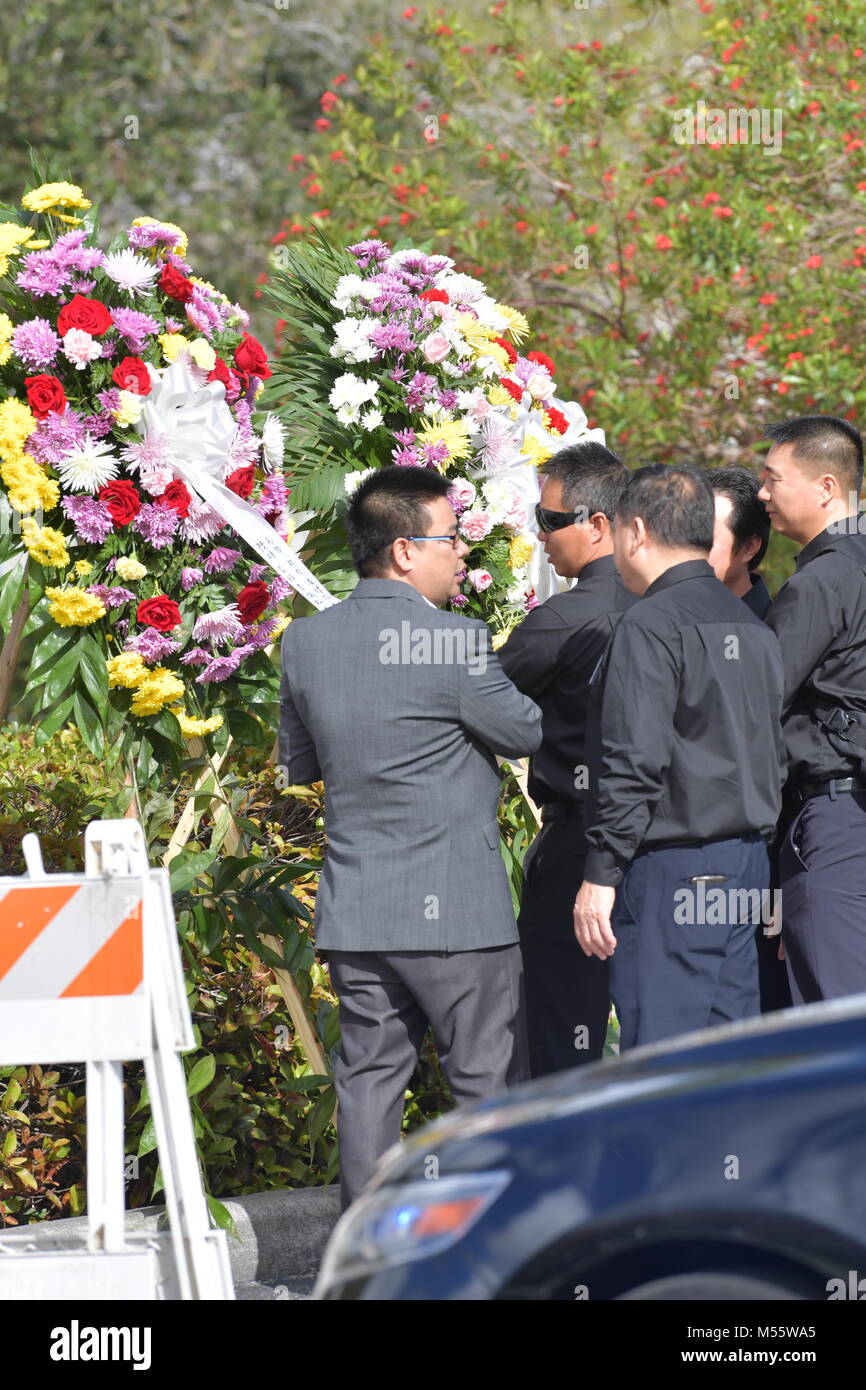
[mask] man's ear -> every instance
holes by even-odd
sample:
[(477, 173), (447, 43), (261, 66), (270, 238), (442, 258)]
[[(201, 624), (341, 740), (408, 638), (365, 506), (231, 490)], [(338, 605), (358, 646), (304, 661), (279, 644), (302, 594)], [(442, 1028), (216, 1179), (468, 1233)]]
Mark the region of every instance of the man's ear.
[(736, 551), (737, 558), (748, 565), (761, 548), (762, 541), (760, 537), (756, 535), (748, 538), (737, 546)]
[(648, 541), (648, 535), (644, 520), (639, 516), (635, 516), (629, 524), (631, 547), (631, 553), (645, 546)]

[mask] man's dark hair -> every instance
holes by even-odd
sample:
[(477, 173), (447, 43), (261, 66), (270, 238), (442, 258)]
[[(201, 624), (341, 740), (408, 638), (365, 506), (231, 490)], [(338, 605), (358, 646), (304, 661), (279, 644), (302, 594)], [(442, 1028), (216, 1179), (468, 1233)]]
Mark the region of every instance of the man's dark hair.
[(361, 579), (383, 573), (387, 568), (387, 549), (396, 538), (425, 534), (431, 520), (426, 504), (437, 498), (447, 496), (451, 483), (436, 470), (414, 467), (389, 466), (377, 470), (359, 485), (349, 503), (346, 523), (353, 563)]
[(733, 505), (727, 523), (739, 547), (752, 538), (758, 537), (761, 543), (758, 550), (748, 563), (749, 571), (757, 570), (766, 553), (770, 534), (770, 521), (764, 504), (758, 497), (760, 485), (757, 478), (748, 468), (733, 466), (707, 469), (705, 475), (714, 493), (729, 498)]
[(652, 464), (632, 473), (617, 510), (617, 522), (629, 521), (639, 516), (644, 522), (648, 533), (657, 544), (673, 548), (695, 548), (709, 552), (712, 545), (714, 521), (714, 499), (710, 486), (701, 472), (689, 467)]
[(767, 436), (776, 445), (793, 444), (793, 457), (812, 477), (824, 472), (831, 472), (843, 487), (859, 496), (863, 479), (864, 459), (863, 442), (859, 431), (847, 421), (836, 417), (819, 415), (794, 418), (768, 428)]
[(587, 517), (600, 512), (613, 522), (618, 504), (629, 478), (629, 471), (619, 458), (603, 445), (595, 441), (587, 441), (561, 449), (542, 468), (545, 477), (561, 482), (564, 505), (569, 510), (586, 509)]

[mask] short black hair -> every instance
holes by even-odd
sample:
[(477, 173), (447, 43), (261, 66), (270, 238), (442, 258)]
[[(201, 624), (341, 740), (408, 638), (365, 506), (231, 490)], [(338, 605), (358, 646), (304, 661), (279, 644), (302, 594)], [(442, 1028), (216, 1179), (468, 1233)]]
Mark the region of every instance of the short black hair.
[(387, 566), (386, 550), (396, 538), (424, 534), (430, 520), (426, 503), (447, 495), (451, 485), (448, 479), (434, 469), (394, 466), (379, 468), (358, 486), (349, 503), (346, 524), (353, 563), (361, 579), (383, 573)]
[(770, 535), (770, 521), (764, 504), (758, 497), (760, 485), (754, 473), (747, 468), (736, 466), (710, 468), (704, 473), (714, 493), (727, 497), (733, 504), (727, 523), (739, 547), (752, 538), (757, 536), (762, 544), (749, 562), (749, 570), (757, 570), (766, 553)]
[(714, 522), (714, 499), (710, 486), (702, 472), (686, 466), (651, 464), (633, 472), (617, 509), (617, 521), (629, 521), (639, 516), (643, 520), (650, 537), (662, 546), (695, 548), (709, 552), (712, 546)]
[(629, 478), (629, 471), (621, 460), (603, 445), (595, 441), (586, 441), (561, 449), (541, 467), (545, 477), (561, 482), (564, 502), (569, 510), (585, 509), (588, 516), (601, 512), (612, 522), (616, 514), (618, 504)]
[(862, 438), (858, 430), (846, 420), (827, 415), (797, 417), (768, 427), (766, 435), (776, 445), (793, 444), (793, 457), (816, 476), (820, 472), (831, 472), (842, 485), (859, 497), (863, 481), (864, 455)]

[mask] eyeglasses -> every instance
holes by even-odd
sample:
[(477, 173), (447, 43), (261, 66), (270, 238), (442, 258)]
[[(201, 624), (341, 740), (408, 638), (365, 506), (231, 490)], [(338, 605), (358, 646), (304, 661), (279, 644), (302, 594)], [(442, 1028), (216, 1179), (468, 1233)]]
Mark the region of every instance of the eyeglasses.
[(536, 503), (535, 510), (535, 518), (538, 529), (544, 532), (553, 532), (575, 523), (580, 513), (575, 511), (569, 512), (564, 512), (547, 509)]
[(433, 536), (426, 535), (418, 536), (410, 536), (405, 538), (412, 541), (435, 540), (444, 540), (449, 542), (454, 549), (460, 536), (456, 532), (447, 535)]

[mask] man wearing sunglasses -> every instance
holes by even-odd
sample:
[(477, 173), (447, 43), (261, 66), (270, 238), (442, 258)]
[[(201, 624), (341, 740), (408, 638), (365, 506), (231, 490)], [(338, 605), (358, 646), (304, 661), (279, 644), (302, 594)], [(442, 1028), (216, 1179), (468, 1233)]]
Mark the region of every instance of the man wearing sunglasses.
[(450, 482), (434, 469), (390, 467), (373, 472), (356, 490), (347, 513), (348, 540), (360, 581), (345, 601), (291, 624), (283, 637), (280, 757), (292, 782), (325, 781), (328, 847), (319, 883), (315, 915), (317, 947), (327, 953), (331, 980), (340, 1001), (341, 1041), (333, 1069), (339, 1105), (342, 1197), (344, 1208), (360, 1194), (381, 1155), (399, 1139), (405, 1094), (429, 1023), (457, 1104), (488, 1098), (528, 1076), (520, 949), (507, 874), (501, 855), (497, 813), (500, 776), (495, 754), (516, 758), (533, 751), (541, 737), (541, 711), (504, 676), (484, 623), (439, 608), (458, 593), (468, 551), (447, 496)]
[(586, 712), (590, 678), (622, 613), (636, 600), (625, 588), (614, 566), (611, 522), (629, 474), (622, 462), (600, 443), (589, 441), (562, 450), (548, 462), (536, 519), (540, 542), (559, 576), (578, 579), (578, 584), (533, 609), (499, 652), (503, 667), (519, 689), (538, 702), (543, 714), (543, 741), (530, 763), (529, 793), (542, 808), (543, 825), (524, 862), (524, 891), (519, 921), (526, 987), (531, 1072), (536, 1077), (596, 1060), (602, 1057), (609, 1011), (608, 962), (585, 956), (575, 940), (571, 910), (582, 879), (586, 848), (583, 813), (587, 790)]

